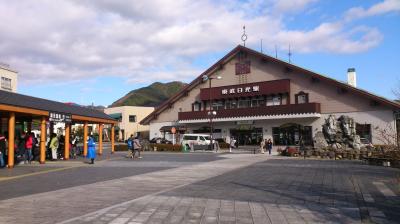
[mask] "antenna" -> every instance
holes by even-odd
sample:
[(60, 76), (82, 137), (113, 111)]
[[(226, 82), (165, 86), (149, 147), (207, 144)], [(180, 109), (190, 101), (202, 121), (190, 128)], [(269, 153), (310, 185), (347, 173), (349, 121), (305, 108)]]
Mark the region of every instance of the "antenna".
[(261, 53), (263, 53), (263, 40), (262, 38), (260, 42), (261, 46), (260, 45), (261, 50), (260, 48)]
[(247, 39), (247, 36), (245, 30), (245, 24), (243, 27), (243, 34), (241, 38), (243, 42), (243, 46), (246, 46), (245, 43)]
[(275, 58), (277, 58), (277, 45), (275, 45)]
[(289, 63), (291, 63), (291, 57), (292, 55), (291, 50), (291, 46), (289, 43), (289, 50), (288, 55), (289, 59)]

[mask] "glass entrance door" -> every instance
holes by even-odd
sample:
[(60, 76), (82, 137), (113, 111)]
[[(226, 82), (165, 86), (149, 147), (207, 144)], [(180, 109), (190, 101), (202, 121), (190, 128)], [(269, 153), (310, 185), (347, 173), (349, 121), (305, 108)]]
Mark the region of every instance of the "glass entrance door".
[(238, 146), (253, 145), (259, 145), (263, 137), (262, 128), (252, 128), (250, 129), (245, 130), (241, 129), (231, 129), (230, 132), (230, 136), (236, 139), (236, 143)]

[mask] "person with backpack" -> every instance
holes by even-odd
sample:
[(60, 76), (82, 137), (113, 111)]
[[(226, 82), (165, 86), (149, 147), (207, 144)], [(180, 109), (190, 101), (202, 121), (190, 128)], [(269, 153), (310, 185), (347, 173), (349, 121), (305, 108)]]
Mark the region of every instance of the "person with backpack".
[[(133, 147), (133, 139), (134, 141), (133, 136), (132, 134), (127, 140), (128, 153), (128, 157), (132, 158), (133, 159), (134, 152)], [(130, 152), (130, 156), (129, 154)]]
[(57, 150), (59, 146), (59, 142), (57, 136), (57, 134), (53, 133), (52, 133), (49, 147), (51, 150), (52, 160), (57, 160)]

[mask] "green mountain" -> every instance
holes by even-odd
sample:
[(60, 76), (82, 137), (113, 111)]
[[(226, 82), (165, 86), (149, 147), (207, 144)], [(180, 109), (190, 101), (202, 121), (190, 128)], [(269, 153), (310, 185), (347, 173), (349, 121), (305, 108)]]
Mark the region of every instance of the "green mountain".
[(155, 107), (160, 105), (166, 100), (178, 92), (188, 84), (182, 82), (174, 81), (175, 82), (164, 83), (156, 82), (146, 87), (141, 88), (131, 91), (123, 97), (114, 102), (110, 107), (125, 106), (151, 106)]

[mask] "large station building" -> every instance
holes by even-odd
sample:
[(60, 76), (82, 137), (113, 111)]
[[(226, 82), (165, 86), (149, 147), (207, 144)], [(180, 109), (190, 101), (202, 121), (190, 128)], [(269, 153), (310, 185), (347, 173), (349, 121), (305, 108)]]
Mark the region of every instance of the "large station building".
[[(400, 104), (360, 89), (356, 87), (355, 70), (350, 68), (348, 72), (349, 83), (344, 83), (295, 65), (261, 53), (242, 46), (238, 46), (200, 75), (176, 95), (172, 97), (140, 122), (150, 126), (150, 138), (164, 136), (171, 138), (172, 136), (165, 127), (175, 126), (179, 133), (210, 133), (210, 119), (212, 118), (214, 138), (221, 138), (228, 142), (232, 136), (238, 140), (239, 145), (258, 144), (260, 139), (273, 139), (274, 145), (299, 145), (300, 127), (305, 145), (312, 145), (315, 133), (322, 130), (322, 126), (329, 115), (341, 116), (346, 115), (354, 119), (357, 133), (360, 137), (368, 140), (374, 144), (382, 144), (377, 132), (377, 127), (390, 129), (399, 132), (400, 124), (398, 114), (400, 110)], [(214, 113), (210, 114), (210, 104)]]

